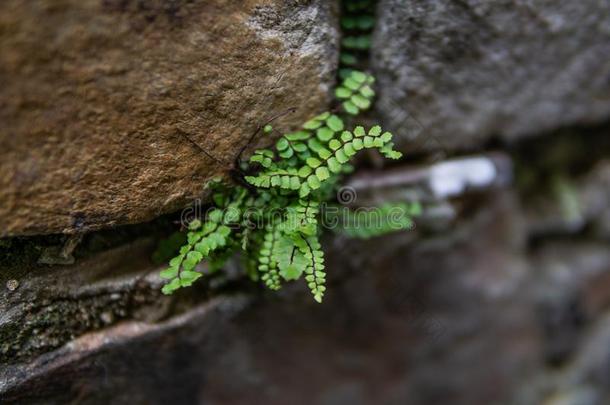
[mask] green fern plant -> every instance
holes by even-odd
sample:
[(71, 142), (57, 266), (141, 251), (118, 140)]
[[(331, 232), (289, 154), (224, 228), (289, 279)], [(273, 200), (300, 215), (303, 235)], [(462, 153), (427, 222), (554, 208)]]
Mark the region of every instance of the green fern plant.
[[(374, 148), (389, 159), (400, 159), (401, 153), (393, 149), (392, 135), (377, 125), (367, 129), (359, 125), (350, 129), (346, 127), (347, 118), (355, 116), (371, 107), (375, 93), (372, 88), (374, 77), (356, 69), (341, 69), (341, 83), (334, 91), (340, 108), (335, 112), (324, 112), (304, 123), (299, 131), (282, 134), (272, 148), (256, 150), (248, 161), (248, 169), (257, 172), (244, 178), (253, 188), (214, 182), (213, 206), (202, 219), (190, 222), (186, 242), (160, 275), (168, 281), (161, 290), (168, 295), (180, 288), (190, 286), (203, 275), (195, 267), (205, 259), (213, 272), (238, 250), (242, 251), (243, 265), (252, 279), (261, 281), (271, 290), (278, 290), (284, 282), (304, 278), (316, 302), (322, 301), (326, 288), (326, 276), (323, 251), (319, 240), (321, 231), (320, 216), (321, 203), (330, 199), (342, 175), (353, 169), (349, 162), (361, 151)], [(368, 13), (345, 18), (341, 24), (351, 32), (343, 41), (344, 48), (361, 52), (370, 46), (369, 34), (374, 22)], [(389, 231), (389, 223), (385, 221), (379, 229), (354, 231), (358, 223), (353, 221), (342, 227), (349, 236), (372, 236)], [(346, 1), (347, 12), (359, 13), (370, 9), (370, 1)], [(400, 229), (410, 228), (413, 211), (405, 212), (405, 218), (396, 226)], [(270, 135), (275, 130), (268, 124), (263, 132)], [(381, 206), (377, 214), (386, 213), (390, 206)], [(355, 65), (357, 61), (355, 52), (353, 57), (347, 65)]]

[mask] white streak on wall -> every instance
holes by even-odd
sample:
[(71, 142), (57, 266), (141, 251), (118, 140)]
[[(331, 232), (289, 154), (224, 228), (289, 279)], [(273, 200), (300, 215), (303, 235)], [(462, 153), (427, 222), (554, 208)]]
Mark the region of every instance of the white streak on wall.
[(462, 194), (469, 188), (481, 188), (490, 186), (496, 180), (497, 172), (495, 165), (489, 158), (481, 157), (442, 162), (435, 165), (430, 168), (430, 174), (428, 184), (436, 198), (446, 198)]

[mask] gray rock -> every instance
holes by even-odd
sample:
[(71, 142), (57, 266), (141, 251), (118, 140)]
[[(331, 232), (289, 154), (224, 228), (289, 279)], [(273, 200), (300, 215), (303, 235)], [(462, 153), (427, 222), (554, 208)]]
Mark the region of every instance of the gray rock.
[[(527, 274), (513, 254), (522, 243), (512, 235), (520, 233), (510, 196), (501, 193), (489, 203), (490, 210), (475, 214), (464, 227), (413, 246), (409, 233), (400, 233), (364, 242), (355, 241), (328, 249), (329, 289), (324, 305), (315, 303), (303, 282), (286, 286), (281, 294), (267, 293), (247, 303), (242, 296), (216, 297), (202, 305), (196, 305), (180, 315), (145, 322), (132, 318), (74, 338), (61, 347), (0, 370), (0, 393), (6, 403), (70, 403), (96, 404), (111, 401), (116, 404), (206, 403), (213, 404), (236, 403), (338, 403), (463, 404), (502, 403), (536, 369), (537, 337), (534, 311), (523, 287)], [(67, 272), (57, 278), (68, 283)]]
[(387, 126), (405, 141), (425, 149), (475, 148), (495, 136), (511, 140), (568, 125), (594, 123), (610, 118), (610, 3), (604, 0), (560, 1), (555, 2), (502, 0), (487, 1), (471, 0), (448, 1), (442, 0), (381, 0), (378, 9), (378, 25), (374, 38), (372, 64), (377, 76), (380, 96), (377, 106)]
[[(526, 243), (528, 229), (514, 193), (509, 190), (497, 190), (478, 202), (471, 198), (456, 227), (414, 241), (413, 233), (398, 233), (365, 241), (328, 239), (329, 291), (322, 305), (315, 303), (303, 282), (287, 285), (279, 294), (275, 292), (228, 294), (229, 289), (210, 297), (201, 284), (168, 298), (159, 297), (155, 269), (143, 259), (153, 246), (145, 240), (102, 252), (69, 267), (33, 268), (21, 276), (17, 288), (0, 293), (0, 342), (11, 345), (0, 366), (0, 396), (5, 404), (87, 404), (244, 403), (320, 403), (371, 403), (476, 405), (494, 403), (522, 405), (545, 403), (607, 404), (609, 320), (607, 310), (610, 300), (610, 254), (605, 243), (546, 241), (533, 250)], [(553, 364), (563, 365), (559, 375)]]

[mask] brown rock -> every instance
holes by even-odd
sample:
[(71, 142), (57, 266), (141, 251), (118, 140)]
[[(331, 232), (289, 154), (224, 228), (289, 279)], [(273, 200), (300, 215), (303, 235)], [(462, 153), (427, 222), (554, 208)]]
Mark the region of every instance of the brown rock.
[[(275, 124), (282, 128), (293, 127), (325, 107), (335, 68), (336, 29), (333, 23), (334, 5), (320, 0), (289, 2), (256, 0), (244, 1), (161, 1), (143, 2), (114, 0), (92, 1), (61, 0), (31, 2), (19, 0), (8, 0), (0, 3), (0, 236), (85, 231), (119, 224), (139, 222), (179, 208), (202, 194), (204, 184), (213, 176), (229, 171), (237, 152), (254, 130), (269, 118), (293, 105), (298, 111)], [(215, 161), (190, 144), (182, 135), (190, 137), (219, 161)]]

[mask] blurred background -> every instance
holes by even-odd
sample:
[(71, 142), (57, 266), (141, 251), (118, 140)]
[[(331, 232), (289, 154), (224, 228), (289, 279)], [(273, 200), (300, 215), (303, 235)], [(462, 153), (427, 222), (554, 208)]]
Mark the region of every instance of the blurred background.
[[(229, 173), (232, 159), (254, 129), (279, 112), (293, 106), (298, 109), (273, 125), (287, 131), (330, 107), (340, 61), (343, 7), (335, 1), (234, 0), (2, 0), (0, 8), (0, 402), (10, 404), (253, 404), (491, 404), (598, 405), (610, 403), (610, 6), (606, 0), (565, 1), (381, 0), (375, 4), (375, 25), (363, 67), (376, 76), (377, 101), (363, 123), (379, 122), (394, 133), (405, 159), (389, 165), (374, 154), (363, 156), (342, 189), (356, 205), (418, 200), (424, 208), (413, 229), (361, 241), (328, 231), (324, 236), (329, 284), (323, 305), (313, 301), (304, 283), (291, 283), (275, 294), (246, 279), (236, 260), (229, 263), (225, 273), (169, 297), (161, 295), (158, 273), (173, 248), (183, 209), (208, 202), (205, 185), (213, 177)], [(185, 141), (185, 135), (197, 142), (207, 155)]]

